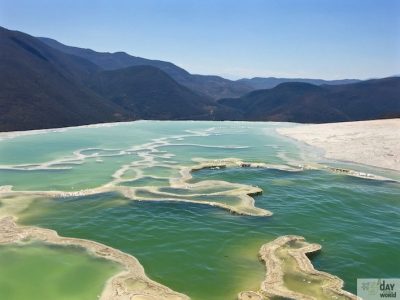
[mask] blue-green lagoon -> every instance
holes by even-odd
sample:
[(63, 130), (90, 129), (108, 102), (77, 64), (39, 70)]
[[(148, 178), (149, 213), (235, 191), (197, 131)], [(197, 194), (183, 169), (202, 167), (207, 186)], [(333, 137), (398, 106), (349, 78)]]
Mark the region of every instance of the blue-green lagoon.
[[(396, 181), (367, 179), (336, 173), (318, 163), (318, 153), (276, 133), (275, 128), (297, 125), (288, 123), (211, 122), (177, 122), (139, 121), (134, 122), (31, 132), (2, 138), (0, 142), (0, 216), (15, 216), (18, 224), (53, 229), (61, 236), (90, 240), (118, 249), (137, 258), (149, 278), (195, 300), (236, 299), (239, 291), (258, 290), (265, 276), (265, 266), (259, 261), (258, 252), (262, 245), (284, 235), (301, 235), (307, 242), (320, 244), (323, 250), (311, 258), (315, 268), (337, 276), (344, 280), (344, 289), (356, 294), (356, 278), (391, 278), (400, 276), (400, 259), (398, 252), (400, 245), (400, 185)], [(0, 246), (0, 262), (8, 260), (7, 268), (0, 268), (0, 295), (9, 295), (10, 290), (29, 285), (29, 272), (18, 263), (23, 260), (25, 265), (51, 264), (58, 250), (59, 258), (67, 255), (61, 246), (55, 249), (44, 248), (42, 257), (37, 245), (25, 246), (8, 243)], [(85, 275), (104, 282), (116, 272), (115, 264), (107, 265), (97, 259), (90, 260), (87, 253), (74, 253), (89, 270), (101, 270)], [(66, 273), (60, 266), (60, 280), (74, 282), (75, 272)], [(297, 287), (301, 279), (292, 276), (286, 287)], [(88, 299), (85, 291), (74, 290), (77, 299)], [(59, 292), (58, 299), (73, 299), (64, 296), (65, 289), (51, 289)], [(25, 293), (15, 292), (13, 299), (26, 299)], [(10, 271), (13, 275), (14, 286), (7, 284)], [(54, 278), (44, 289), (58, 284)], [(18, 253), (9, 254), (13, 246)], [(31, 267), (32, 277), (38, 272)]]

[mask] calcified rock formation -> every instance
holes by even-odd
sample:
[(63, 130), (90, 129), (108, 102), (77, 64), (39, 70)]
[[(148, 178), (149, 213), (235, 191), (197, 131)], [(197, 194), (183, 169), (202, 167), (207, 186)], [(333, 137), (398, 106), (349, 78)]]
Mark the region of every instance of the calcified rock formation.
[(24, 226), (17, 225), (12, 217), (4, 217), (0, 219), (0, 244), (15, 243), (21, 243), (33, 241), (38, 241), (50, 244), (81, 247), (85, 249), (94, 256), (101, 257), (116, 262), (122, 266), (123, 270), (108, 280), (100, 298), (102, 300), (187, 300), (190, 298), (174, 291), (148, 278), (138, 260), (132, 256), (115, 249), (96, 242), (81, 239), (73, 238), (60, 237), (55, 231), (36, 227)]
[(327, 158), (345, 161), (350, 161), (376, 167), (400, 171), (400, 145), (398, 141), (400, 140), (400, 119), (389, 119), (385, 120), (381, 120), (350, 122), (322, 124), (304, 125), (288, 128), (280, 128), (276, 130), (284, 135), (306, 143), (313, 146), (323, 149)]
[[(94, 160), (100, 163), (108, 157), (124, 157), (134, 155), (139, 159), (123, 165), (113, 173), (110, 181), (96, 187), (72, 191), (13, 191), (12, 186), (0, 186), (0, 199), (12, 195), (18, 196), (22, 195), (52, 197), (75, 197), (91, 195), (109, 192), (117, 192), (129, 199), (147, 201), (171, 201), (188, 202), (219, 207), (236, 214), (259, 216), (269, 216), (273, 213), (267, 210), (257, 207), (253, 197), (262, 193), (261, 189), (254, 186), (219, 180), (204, 180), (194, 183), (190, 182), (193, 172), (208, 168), (256, 168), (275, 169), (287, 171), (300, 171), (310, 169), (322, 169), (332, 172), (352, 176), (356, 176), (371, 179), (386, 179), (381, 177), (349, 170), (326, 167), (318, 164), (299, 165), (293, 162), (288, 165), (246, 162), (236, 158), (228, 158), (216, 160), (207, 160), (199, 158), (193, 158), (194, 166), (189, 166), (170, 160), (175, 154), (165, 151), (164, 147), (173, 146), (190, 146), (225, 149), (247, 148), (244, 146), (216, 146), (196, 144), (176, 143), (186, 137), (208, 136), (210, 132), (206, 131), (187, 131), (186, 134), (150, 140), (150, 142), (122, 149), (87, 148), (76, 150), (69, 156), (40, 163), (34, 163), (10, 165), (0, 165), (0, 169), (25, 171), (42, 170), (68, 170), (83, 164), (88, 160)], [(148, 178), (155, 180), (164, 180), (168, 185), (158, 186), (135, 186), (133, 182)], [(154, 172), (152, 168), (164, 169), (166, 174)], [(12, 138), (14, 134), (3, 136), (0, 132), (0, 138)], [(48, 131), (39, 131), (34, 134), (44, 133)], [(18, 135), (23, 133), (14, 133)]]
[(282, 236), (273, 241), (263, 245), (259, 251), (260, 258), (265, 264), (267, 272), (265, 280), (261, 284), (260, 291), (251, 291), (241, 292), (238, 296), (238, 300), (259, 300), (280, 298), (289, 299), (319, 300), (322, 299), (359, 299), (354, 295), (343, 290), (343, 281), (339, 278), (335, 276), (321, 271), (315, 270), (307, 255), (319, 251), (322, 247), (318, 244), (310, 244), (304, 241), (304, 237), (294, 236)]
[[(255, 201), (253, 197), (262, 194), (262, 190), (259, 187), (220, 180), (204, 180), (194, 183), (188, 183), (192, 178), (192, 172), (198, 171), (203, 169), (224, 168), (264, 168), (279, 169), (287, 171), (300, 171), (301, 169), (283, 165), (271, 165), (263, 163), (252, 163), (244, 162), (238, 159), (230, 158), (219, 160), (207, 160), (197, 159), (195, 165), (191, 167), (165, 165), (154, 161), (152, 156), (146, 155), (143, 161), (136, 161), (130, 164), (123, 166), (113, 174), (111, 181), (101, 186), (89, 189), (70, 192), (58, 191), (13, 191), (11, 186), (0, 186), (0, 202), (4, 202), (6, 198), (26, 196), (30, 198), (42, 196), (43, 197), (75, 197), (92, 195), (110, 192), (117, 192), (127, 198), (132, 200), (151, 201), (171, 201), (188, 202), (213, 206), (222, 208), (234, 213), (243, 215), (264, 216), (269, 216), (273, 214), (269, 211), (255, 206)], [(158, 187), (154, 186), (131, 187), (123, 184), (125, 184), (145, 177), (150, 177), (154, 179), (168, 179), (169, 186)], [(177, 173), (178, 177), (163, 177), (144, 175), (143, 170), (150, 167), (165, 167)], [(133, 175), (127, 176), (131, 171), (135, 171)], [(231, 202), (226, 201), (228, 196), (230, 200), (236, 200)]]

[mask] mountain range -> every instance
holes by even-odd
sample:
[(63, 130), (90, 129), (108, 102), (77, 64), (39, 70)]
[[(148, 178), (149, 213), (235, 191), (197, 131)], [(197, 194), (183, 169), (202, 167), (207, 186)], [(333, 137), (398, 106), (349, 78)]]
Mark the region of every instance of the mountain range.
[(88, 60), (106, 70), (113, 70), (133, 66), (146, 65), (153, 66), (162, 70), (179, 83), (197, 92), (208, 96), (214, 99), (227, 98), (234, 98), (256, 89), (269, 89), (286, 82), (303, 82), (317, 85), (328, 84), (333, 85), (359, 82), (361, 80), (355, 79), (331, 80), (295, 78), (280, 78), (270, 77), (266, 78), (256, 77), (249, 79), (245, 78), (234, 81), (223, 78), (219, 76), (191, 74), (185, 70), (169, 62), (158, 60), (152, 60), (140, 57), (132, 56), (124, 52), (109, 53), (105, 52), (97, 52), (93, 50), (69, 46), (63, 44), (53, 39), (42, 37), (37, 38), (49, 46), (65, 53), (81, 57)]
[(271, 89), (257, 90), (247, 94), (239, 98), (221, 99), (219, 103), (234, 109), (240, 113), (239, 119), (257, 121), (283, 121), (305, 123), (318, 123), (352, 121), (400, 117), (400, 77), (395, 77), (381, 79), (369, 80), (350, 84), (336, 85), (316, 85), (300, 82), (289, 82), (283, 83)]
[(82, 125), (86, 124), (144, 119), (177, 120), (191, 119), (196, 120), (252, 120), (263, 121), (267, 120), (301, 122), (329, 122), (370, 119), (400, 116), (400, 77), (361, 81), (356, 80), (328, 81), (313, 79), (257, 78), (233, 81), (217, 76), (195, 75), (169, 62), (148, 59), (132, 56), (124, 52), (106, 53), (64, 45), (54, 40), (46, 38), (37, 38), (21, 32), (0, 28), (0, 131), (24, 130)]
[(362, 80), (354, 79), (332, 80), (313, 79), (299, 78), (281, 78), (271, 77), (265, 78), (259, 77), (256, 77), (249, 79), (246, 78), (240, 79), (237, 82), (243, 83), (251, 87), (256, 90), (259, 89), (270, 89), (275, 87), (282, 83), (291, 82), (299, 82), (312, 84), (317, 85), (322, 85), (326, 84), (333, 85), (337, 85), (353, 83), (359, 82)]
[(172, 63), (158, 60), (152, 60), (130, 55), (124, 52), (109, 53), (105, 52), (97, 52), (90, 49), (86, 49), (68, 46), (61, 43), (53, 39), (39, 37), (38, 39), (49, 46), (62, 52), (83, 58), (97, 65), (105, 70), (114, 70), (134, 66), (141, 66), (145, 65), (155, 67), (163, 71), (179, 83), (202, 95), (215, 99), (230, 97), (237, 97), (255, 89), (245, 83), (233, 81), (218, 76), (204, 75), (198, 75), (192, 74)]

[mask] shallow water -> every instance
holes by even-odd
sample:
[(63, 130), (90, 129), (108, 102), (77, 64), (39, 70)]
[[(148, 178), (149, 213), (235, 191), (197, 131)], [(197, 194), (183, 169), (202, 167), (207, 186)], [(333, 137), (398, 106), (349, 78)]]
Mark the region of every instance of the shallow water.
[(107, 279), (115, 274), (119, 271), (119, 267), (115, 264), (103, 259), (97, 259), (88, 254), (82, 249), (74, 247), (70, 247), (52, 246), (39, 243), (24, 245), (5, 245), (0, 246), (0, 291), (1, 299), (14, 300), (26, 299), (37, 300), (49, 299), (72, 300), (89, 300), (96, 299), (101, 293)]
[[(179, 178), (179, 167), (197, 165), (193, 158), (220, 159), (232, 157), (248, 161), (274, 164), (301, 163), (306, 159), (297, 144), (274, 133), (275, 126), (294, 126), (290, 124), (267, 123), (220, 122), (154, 122), (146, 121), (107, 127), (70, 129), (64, 132), (54, 132), (0, 141), (1, 164), (8, 166), (0, 171), (0, 185), (13, 185), (15, 190), (78, 190), (100, 186), (117, 178), (122, 179), (117, 185), (138, 188), (136, 196), (159, 202), (133, 201), (116, 192), (109, 192), (88, 196), (59, 198), (43, 197), (34, 201), (30, 206), (18, 214), (20, 223), (55, 229), (61, 235), (95, 240), (129, 253), (138, 258), (151, 278), (195, 299), (234, 299), (239, 291), (257, 289), (265, 274), (264, 266), (258, 261), (257, 254), (262, 244), (282, 235), (293, 234), (304, 236), (307, 241), (322, 244), (322, 252), (312, 259), (316, 268), (344, 278), (347, 290), (355, 292), (356, 278), (375, 277), (398, 277), (400, 268), (398, 252), (400, 245), (400, 227), (399, 184), (391, 182), (381, 182), (335, 174), (320, 170), (295, 172), (261, 168), (246, 168), (204, 169), (193, 173), (188, 186), (207, 180), (225, 181), (260, 187), (264, 193), (256, 198), (255, 206), (274, 212), (272, 217), (238, 216), (220, 208), (190, 203), (175, 202), (183, 199), (220, 202), (239, 207), (241, 202), (233, 196), (224, 194), (232, 186), (212, 185), (197, 189), (169, 187), (169, 179)], [(15, 170), (17, 164), (34, 163), (41, 164), (42, 170)], [(69, 160), (78, 159), (80, 164), (69, 164), (70, 169), (61, 169), (56, 165), (42, 163), (54, 160), (63, 165)], [(114, 176), (117, 171), (131, 162), (123, 176)], [(81, 149), (78, 156), (72, 153)], [(31, 150), (21, 150), (22, 145)]]

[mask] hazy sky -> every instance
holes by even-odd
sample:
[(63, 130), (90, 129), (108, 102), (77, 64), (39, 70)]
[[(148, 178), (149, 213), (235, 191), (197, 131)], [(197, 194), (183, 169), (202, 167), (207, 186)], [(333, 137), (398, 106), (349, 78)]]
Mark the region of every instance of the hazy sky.
[(137, 56), (171, 61), (193, 73), (216, 74), (231, 78), (262, 76), (302, 77), (331, 79), (383, 77), (400, 73), (400, 0), (141, 0), (101, 0), (97, 1), (81, 0), (0, 0), (0, 26), (22, 31), (35, 36), (44, 36), (54, 38), (65, 44), (89, 48), (99, 51), (124, 51)]

